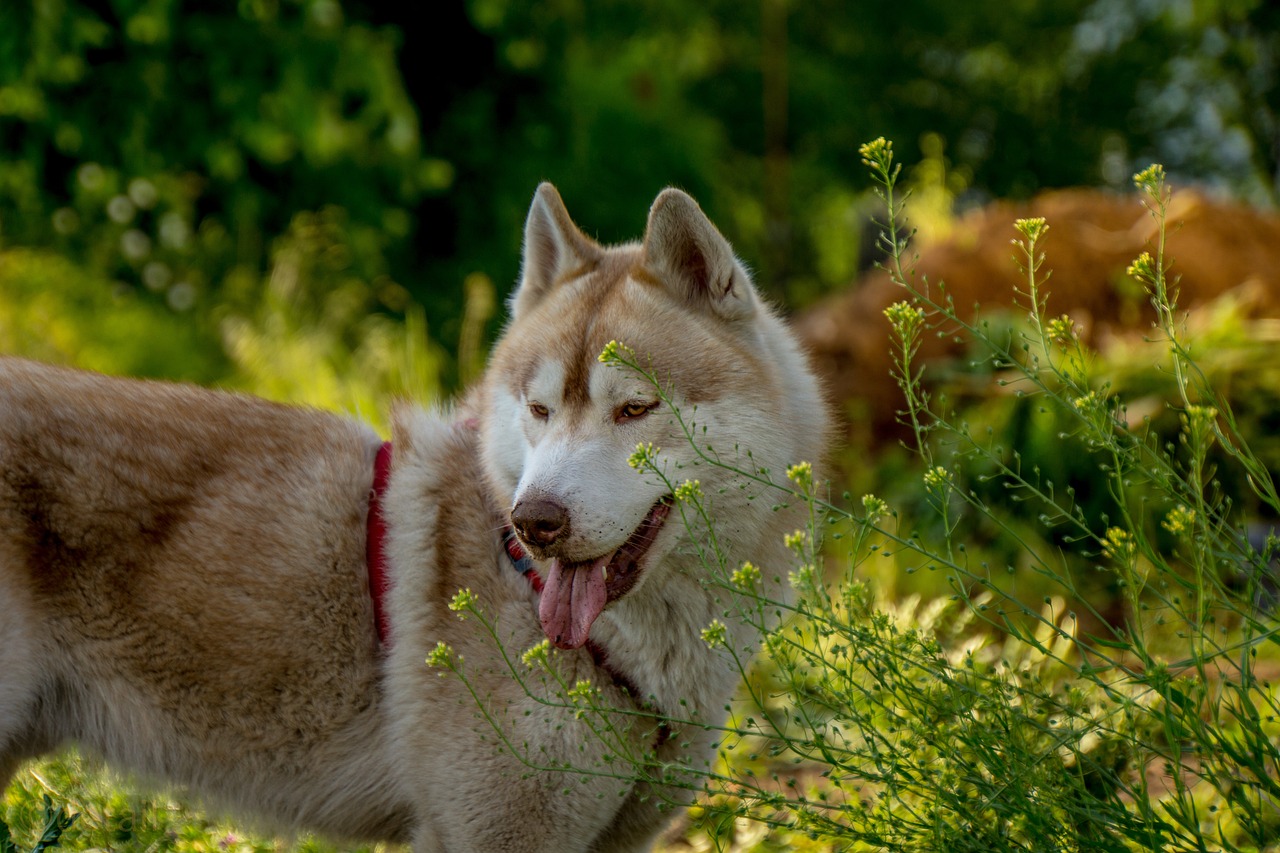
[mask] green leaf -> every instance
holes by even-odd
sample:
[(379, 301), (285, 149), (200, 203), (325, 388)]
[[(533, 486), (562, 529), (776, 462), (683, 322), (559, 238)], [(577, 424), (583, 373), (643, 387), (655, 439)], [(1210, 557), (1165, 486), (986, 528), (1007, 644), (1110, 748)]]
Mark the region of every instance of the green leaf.
[(18, 853), (18, 849), (13, 843), (8, 825), (0, 818), (0, 853)]
[(50, 798), (47, 794), (43, 796), (44, 806), (42, 816), (44, 820), (44, 828), (40, 838), (31, 853), (39, 853), (50, 848), (59, 846), (59, 841), (63, 833), (75, 822), (79, 815), (68, 815), (64, 807), (60, 806), (55, 809)]

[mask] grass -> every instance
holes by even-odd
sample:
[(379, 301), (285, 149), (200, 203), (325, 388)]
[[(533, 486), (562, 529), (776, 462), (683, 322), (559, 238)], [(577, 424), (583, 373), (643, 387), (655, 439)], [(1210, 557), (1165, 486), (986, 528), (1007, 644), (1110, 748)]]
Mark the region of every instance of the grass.
[[(72, 850), (117, 850), (186, 853), (270, 853), (290, 849), (299, 853), (373, 853), (383, 846), (341, 847), (313, 837), (279, 838), (267, 832), (254, 832), (204, 813), (182, 796), (153, 787), (140, 786), (70, 752), (26, 766), (7, 789), (0, 814), (0, 840), (6, 823), (17, 843), (14, 849), (23, 853), (57, 847)], [(50, 811), (50, 800), (58, 805)]]

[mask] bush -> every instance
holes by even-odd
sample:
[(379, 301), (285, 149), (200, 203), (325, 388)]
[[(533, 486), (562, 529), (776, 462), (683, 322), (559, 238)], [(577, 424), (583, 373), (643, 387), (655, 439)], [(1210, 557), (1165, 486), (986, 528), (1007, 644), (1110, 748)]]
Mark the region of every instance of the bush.
[[(701, 492), (669, 483), (697, 540), (711, 544), (708, 581), (747, 595), (755, 607), (729, 615), (757, 626), (763, 650), (722, 732), (721, 761), (715, 766), (657, 766), (651, 755), (630, 755), (638, 781), (700, 790), (693, 826), (720, 849), (981, 850), (1280, 850), (1280, 695), (1268, 680), (1277, 670), (1276, 622), (1264, 608), (1277, 538), (1253, 537), (1214, 465), (1234, 468), (1253, 491), (1252, 505), (1280, 514), (1271, 474), (1250, 449), (1232, 410), (1192, 356), (1162, 240), (1132, 263), (1130, 274), (1145, 288), (1160, 320), (1147, 352), (1169, 379), (1172, 434), (1129, 414), (1117, 386), (1080, 342), (1072, 318), (1045, 316), (1044, 220), (1019, 221), (1016, 251), (1026, 278), (1017, 300), (1027, 327), (1009, 335), (961, 317), (941, 282), (915, 281), (910, 269), (891, 146), (879, 139), (861, 149), (887, 207), (885, 246), (905, 299), (887, 311), (895, 332), (895, 362), (919, 463), (911, 514), (869, 494), (850, 511), (823, 500), (807, 464), (796, 464), (776, 489), (811, 506), (810, 527), (791, 536), (795, 567), (723, 566)], [(1096, 470), (1108, 500), (1088, 506), (1029, 467), (987, 431), (975, 431), (924, 384), (915, 349), (925, 334), (959, 335), (981, 345), (1014, 404), (1029, 400), (1033, 417), (1054, 425), (1062, 447)], [(865, 578), (875, 562), (943, 577), (948, 593), (932, 600), (886, 601)], [(592, 690), (565, 684), (559, 700), (586, 719), (583, 737), (611, 738), (608, 712), (592, 703)], [(1158, 165), (1135, 177), (1163, 236), (1170, 194)], [(1114, 584), (1121, 606), (1115, 615), (1091, 610), (1081, 566)], [(751, 657), (723, 644), (724, 627), (711, 624), (703, 638), (747, 672)], [(967, 538), (976, 523), (998, 539), (994, 550)], [(645, 474), (667, 478), (659, 458), (638, 453)], [(645, 372), (621, 347), (611, 353), (619, 368)], [(555, 654), (532, 657), (555, 678)], [(513, 677), (528, 677), (511, 654)], [(473, 601), (461, 609), (484, 618)]]

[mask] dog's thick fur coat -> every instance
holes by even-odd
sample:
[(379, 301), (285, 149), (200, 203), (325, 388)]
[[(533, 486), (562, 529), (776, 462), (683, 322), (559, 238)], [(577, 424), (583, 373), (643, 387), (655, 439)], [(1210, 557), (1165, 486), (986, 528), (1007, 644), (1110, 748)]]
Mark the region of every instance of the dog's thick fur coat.
[[(646, 849), (665, 820), (656, 802), (677, 795), (618, 780), (610, 754), (565, 708), (537, 701), (515, 680), (477, 619), (459, 620), (447, 605), (460, 588), (470, 588), (513, 656), (547, 638), (559, 648), (552, 663), (569, 684), (590, 678), (608, 707), (666, 715), (674, 737), (645, 716), (623, 717), (622, 736), (638, 754), (655, 749), (663, 762), (708, 759), (714, 736), (679, 720), (718, 722), (736, 681), (731, 661), (699, 636), (715, 618), (728, 621), (730, 643), (750, 647), (753, 630), (733, 618), (729, 594), (710, 581), (697, 534), (681, 524), (667, 484), (627, 466), (636, 444), (652, 442), (671, 481), (700, 478), (729, 568), (748, 558), (779, 573), (787, 568), (783, 534), (800, 525), (795, 512), (697, 455), (679, 428), (676, 409), (729, 461), (780, 474), (788, 463), (821, 457), (828, 430), (817, 385), (782, 322), (759, 298), (728, 245), (688, 195), (668, 189), (654, 202), (643, 243), (603, 248), (575, 228), (553, 187), (536, 194), (526, 228), (522, 279), (484, 381), (453, 415), (400, 409), (393, 425), (394, 463), (386, 495), (389, 640), (377, 641), (365, 565), (366, 517), (378, 437), (364, 425), (321, 413), (203, 389), (108, 377), (0, 358), (0, 785), (27, 759), (74, 741), (120, 768), (190, 786), (220, 807), (342, 837), (410, 841), (416, 851), (617, 851)], [(463, 659), (470, 684), (509, 739), (541, 764), (608, 770), (596, 776), (532, 770), (497, 742), (462, 682), (423, 663), (439, 640)], [(547, 585), (540, 599), (503, 551), (500, 530), (513, 523)], [(662, 396), (639, 374), (597, 361), (612, 339), (625, 343), (662, 383)]]

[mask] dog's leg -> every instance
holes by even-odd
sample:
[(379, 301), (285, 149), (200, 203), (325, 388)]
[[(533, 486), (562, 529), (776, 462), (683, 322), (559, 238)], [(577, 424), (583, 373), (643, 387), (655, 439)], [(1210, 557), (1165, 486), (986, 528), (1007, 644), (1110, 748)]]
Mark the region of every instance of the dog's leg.
[(445, 849), (440, 843), (434, 832), (425, 829), (420, 826), (414, 833), (411, 844), (412, 853), (446, 853)]
[(40, 671), (39, 645), (30, 597), (8, 570), (8, 565), (0, 556), (0, 793), (4, 790), (20, 763), (38, 753), (34, 746), (32, 734), (38, 727), (35, 718)]
[(651, 849), (656, 835), (671, 819), (674, 812), (660, 810), (658, 806), (658, 795), (645, 786), (645, 790), (638, 789), (629, 795), (610, 826), (592, 845), (590, 853), (640, 853)]
[(671, 812), (662, 813), (651, 803), (642, 802), (632, 794), (620, 810), (618, 818), (603, 835), (596, 839), (591, 848), (591, 853), (640, 853), (651, 850), (657, 833), (671, 818)]
[[(628, 782), (603, 776), (531, 769), (506, 750), (497, 749), (492, 734), (466, 719), (464, 725), (444, 735), (433, 735), (422, 726), (405, 752), (419, 759), (406, 770), (405, 789), (417, 806), (418, 828), (413, 837), (415, 853), (488, 853), (588, 853), (607, 830), (617, 808), (626, 800)], [(517, 700), (513, 717), (491, 709), (515, 749), (525, 744), (532, 760), (559, 767), (575, 763), (588, 768), (610, 769), (597, 745), (579, 733), (584, 724), (568, 714), (549, 713), (533, 702), (532, 710)]]

